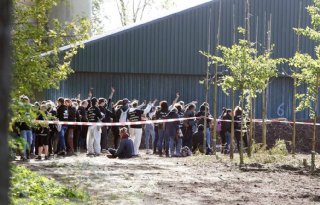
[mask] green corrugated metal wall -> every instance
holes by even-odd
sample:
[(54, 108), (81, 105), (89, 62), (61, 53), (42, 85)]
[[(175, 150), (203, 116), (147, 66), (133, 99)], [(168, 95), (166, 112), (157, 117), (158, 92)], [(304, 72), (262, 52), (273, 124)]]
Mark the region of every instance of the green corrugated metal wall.
[[(116, 98), (128, 97), (143, 100), (156, 98), (172, 100), (176, 91), (180, 91), (183, 100), (188, 101), (195, 100), (204, 101), (204, 88), (198, 83), (206, 73), (206, 59), (199, 54), (199, 50), (207, 50), (208, 44), (208, 25), (210, 13), (210, 8), (212, 13), (210, 37), (211, 53), (215, 49), (219, 10), (219, 0), (214, 0), (208, 3), (146, 23), (112, 33), (98, 39), (88, 41), (85, 48), (78, 53), (72, 62), (72, 66), (76, 72), (66, 81), (62, 82), (60, 90), (51, 90), (47, 92), (48, 99), (54, 99), (60, 96), (71, 97), (79, 93), (85, 95), (89, 87), (94, 87), (96, 96), (106, 96), (111, 85), (115, 86), (119, 91)], [(297, 40), (292, 28), (298, 26), (298, 17), (300, 2), (302, 6), (302, 12), (301, 27), (307, 26), (310, 19), (304, 7), (311, 4), (312, 0), (251, 0), (251, 33), (252, 41), (255, 41), (257, 20), (258, 18), (258, 36), (259, 50), (263, 49), (266, 30), (266, 21), (272, 14), (272, 41), (275, 45), (274, 57), (290, 57), (295, 53)], [(268, 117), (286, 117), (291, 118), (292, 98), (292, 82), (290, 78), (282, 78), (274, 79), (270, 86), (270, 91)], [(227, 46), (233, 45), (233, 24), (237, 27), (244, 25), (244, 0), (222, 0), (221, 39), (221, 44)], [(300, 50), (313, 54), (313, 43), (302, 37)], [(224, 106), (230, 106), (230, 99), (219, 90), (219, 110)], [(257, 117), (261, 116), (259, 109), (261, 99), (259, 98), (257, 104)], [(306, 118), (308, 113), (304, 112), (297, 117)], [(286, 66), (279, 68), (281, 73)], [(235, 19), (233, 23), (233, 7)], [(212, 95), (209, 101), (212, 102)], [(284, 112), (282, 112), (282, 102)]]

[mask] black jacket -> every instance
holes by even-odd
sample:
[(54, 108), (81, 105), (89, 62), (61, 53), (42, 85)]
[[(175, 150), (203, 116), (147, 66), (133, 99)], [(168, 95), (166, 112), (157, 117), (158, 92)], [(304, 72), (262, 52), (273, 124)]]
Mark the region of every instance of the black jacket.
[[(155, 117), (156, 120), (163, 119), (166, 117), (169, 112), (168, 110), (160, 110), (156, 112)], [(162, 129), (164, 128), (163, 124), (164, 125), (163, 123), (157, 123), (154, 125), (160, 128), (158, 129)]]
[[(128, 120), (131, 122), (137, 122), (141, 121), (141, 117), (144, 112), (144, 111), (140, 109), (136, 109), (132, 111), (129, 110), (128, 113)], [(140, 125), (132, 125), (129, 127), (134, 128), (142, 128), (142, 127), (141, 123)]]
[[(205, 116), (205, 112), (204, 111), (200, 111), (194, 116), (199, 117), (204, 117)], [(198, 125), (204, 125), (204, 118), (200, 118), (202, 119), (198, 119)], [(207, 128), (208, 128), (212, 120), (207, 118)], [(207, 117), (211, 117), (210, 113), (207, 113)]]
[(101, 114), (100, 110), (97, 106), (93, 106), (89, 108), (88, 111), (88, 121), (91, 122), (97, 122), (103, 118), (103, 116)]
[(76, 114), (77, 112), (75, 107), (71, 106), (69, 106), (68, 109), (68, 121), (75, 122), (76, 120)]
[(79, 117), (78, 121), (83, 122), (88, 122), (87, 111), (87, 109), (81, 106), (79, 107), (77, 113), (78, 111), (78, 117)]
[[(231, 134), (231, 122), (229, 121), (222, 121), (221, 124), (221, 131), (225, 133), (226, 132), (230, 132)], [(223, 116), (222, 119), (223, 120), (232, 120), (232, 119), (231, 115), (227, 115), (227, 114)]]
[(59, 120), (60, 121), (68, 121), (68, 110), (67, 106), (63, 105), (60, 105), (57, 109), (57, 117)]

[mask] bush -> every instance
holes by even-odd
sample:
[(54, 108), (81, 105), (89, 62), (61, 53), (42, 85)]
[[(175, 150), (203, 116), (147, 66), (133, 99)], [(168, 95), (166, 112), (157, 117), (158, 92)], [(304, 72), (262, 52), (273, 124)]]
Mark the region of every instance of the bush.
[(30, 170), (23, 166), (17, 166), (13, 165), (11, 168), (11, 182), (10, 195), (12, 205), (19, 204), (28, 204), (32, 205), (35, 204), (40, 205), (44, 204), (48, 205), (63, 204), (84, 204), (89, 198), (85, 192), (76, 190), (76, 187), (67, 187), (60, 184), (55, 181), (55, 180), (44, 177)]
[(270, 163), (274, 163), (283, 160), (283, 158), (289, 154), (288, 150), (287, 149), (285, 141), (278, 139), (275, 144), (272, 148), (268, 150), (264, 148), (262, 144), (259, 144), (253, 143), (252, 147), (253, 153), (256, 153), (253, 156), (253, 160), (257, 163), (267, 164)]
[(279, 140), (281, 139), (277, 140), (275, 144), (269, 151), (270, 154), (273, 155), (278, 155), (287, 156), (289, 153), (287, 149), (286, 144), (284, 140)]

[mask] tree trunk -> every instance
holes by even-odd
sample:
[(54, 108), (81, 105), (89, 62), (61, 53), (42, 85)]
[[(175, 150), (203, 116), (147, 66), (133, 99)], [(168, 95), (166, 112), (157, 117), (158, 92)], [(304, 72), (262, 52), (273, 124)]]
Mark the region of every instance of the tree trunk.
[(240, 167), (244, 165), (243, 149), (243, 134), (244, 118), (243, 110), (244, 102), (244, 96), (242, 91), (241, 103), (242, 113), (241, 119), (240, 134), (240, 148), (239, 152), (240, 160)]
[(9, 204), (8, 194), (9, 186), (9, 158), (7, 133), (8, 129), (8, 104), (10, 87), (10, 23), (11, 11), (10, 13), (11, 5), (11, 1), (7, 0), (2, 0), (0, 3), (0, 94), (0, 107), (1, 109), (0, 116), (0, 163), (1, 167), (0, 172), (0, 200), (1, 204)]
[(235, 96), (235, 92), (233, 88), (232, 89), (232, 107), (231, 116), (232, 118), (231, 127), (230, 148), (230, 159), (233, 159), (234, 157), (234, 112), (235, 98), (234, 100)]
[(250, 105), (250, 124), (249, 131), (250, 129), (249, 138), (249, 143), (248, 152), (248, 156), (251, 157), (252, 153), (253, 136), (253, 131), (252, 133), (253, 129), (253, 105), (252, 101), (253, 103), (253, 99), (250, 95), (250, 103), (249, 101)]
[(266, 90), (267, 89), (263, 90), (262, 95), (262, 140), (263, 148), (265, 149), (267, 147), (266, 136), (266, 108), (267, 104), (266, 103)]
[(214, 87), (214, 91), (213, 108), (213, 127), (212, 131), (213, 141), (212, 145), (213, 147), (212, 151), (215, 156), (216, 154), (216, 149), (217, 133), (217, 102), (217, 89), (218, 91), (217, 84), (217, 67), (218, 67), (216, 64), (215, 73)]
[(296, 146), (296, 88), (297, 90), (296, 86), (296, 82), (297, 80), (295, 76), (294, 79), (294, 85), (293, 89), (294, 87), (293, 94), (293, 127), (292, 144), (292, 152), (293, 156), (295, 154)]
[(315, 170), (315, 159), (316, 141), (316, 128), (318, 108), (318, 104), (319, 90), (318, 86), (319, 84), (319, 74), (317, 74), (316, 83), (316, 96), (314, 104), (314, 113), (313, 130), (312, 146), (311, 159), (311, 172), (313, 173)]

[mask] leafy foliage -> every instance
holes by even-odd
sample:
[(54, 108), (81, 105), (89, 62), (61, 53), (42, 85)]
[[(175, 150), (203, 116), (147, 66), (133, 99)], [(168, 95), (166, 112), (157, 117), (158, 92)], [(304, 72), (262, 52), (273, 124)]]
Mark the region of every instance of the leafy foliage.
[[(50, 11), (60, 0), (48, 0), (44, 1), (36, 0), (31, 0), (29, 5), (18, 0), (13, 0), (13, 15), (14, 19), (12, 32), (13, 62), (14, 68), (12, 77), (13, 81), (12, 97), (15, 98), (22, 94), (34, 96), (35, 91), (41, 91), (50, 88), (58, 88), (58, 83), (66, 78), (72, 71), (70, 64), (72, 58), (77, 52), (80, 42), (88, 38), (90, 24), (88, 20), (84, 18), (79, 18), (74, 21), (61, 23), (56, 19), (50, 19)], [(59, 48), (66, 45), (70, 45), (70, 48), (62, 51)]]
[(89, 197), (84, 192), (76, 190), (76, 187), (67, 187), (59, 184), (52, 179), (47, 178), (39, 175), (31, 171), (23, 166), (12, 166), (11, 171), (12, 175), (11, 178), (11, 182), (10, 195), (12, 204), (35, 204), (39, 205), (52, 204), (50, 205), (59, 204), (73, 204), (88, 201)]
[(306, 109), (310, 110), (310, 116), (313, 120), (315, 118), (315, 114), (314, 107), (319, 105), (313, 105), (317, 101), (318, 95), (319, 83), (320, 67), (320, 44), (319, 46), (320, 38), (320, 0), (314, 0), (314, 4), (307, 7), (308, 12), (311, 17), (312, 28), (308, 27), (304, 28), (296, 28), (294, 29), (297, 34), (307, 37), (312, 40), (319, 44), (315, 46), (315, 58), (308, 54), (304, 54), (299, 52), (296, 52), (293, 58), (290, 58), (289, 65), (294, 67), (298, 70), (292, 76), (297, 78), (297, 86), (306, 85), (307, 88), (306, 93), (298, 93), (296, 97), (300, 102), (297, 111), (302, 111), (300, 110)]
[[(210, 59), (212, 64), (218, 63), (223, 65), (227, 67), (230, 73), (223, 77), (221, 85), (224, 92), (228, 94), (231, 89), (241, 91), (244, 96), (252, 97), (255, 98), (257, 93), (261, 93), (267, 86), (270, 78), (277, 76), (277, 65), (283, 62), (283, 59), (272, 59), (271, 57), (272, 49), (263, 53), (262, 55), (258, 55), (258, 51), (254, 48), (254, 44), (246, 40), (241, 39), (238, 44), (233, 44), (230, 48), (223, 46), (219, 46), (218, 49), (222, 52), (222, 57), (211, 55), (206, 53), (202, 53)], [(245, 33), (244, 29), (240, 28), (239, 32), (243, 34)]]
[[(11, 126), (18, 120), (29, 124), (34, 120), (37, 113), (35, 109), (29, 104), (20, 102), (19, 95), (27, 95), (34, 98), (36, 92), (51, 88), (58, 88), (59, 82), (67, 78), (67, 76), (73, 72), (70, 66), (72, 58), (77, 52), (78, 48), (84, 46), (81, 43), (89, 37), (90, 22), (85, 18), (78, 18), (71, 22), (60, 22), (56, 19), (50, 18), (50, 12), (61, 0), (48, 0), (44, 1), (36, 0), (32, 0), (27, 3), (17, 0), (13, 0), (13, 15), (14, 19), (12, 31), (12, 43), (13, 51), (12, 56), (13, 68), (12, 80), (13, 88), (11, 94), (12, 98), (11, 107)], [(68, 45), (64, 50), (60, 47)]]

